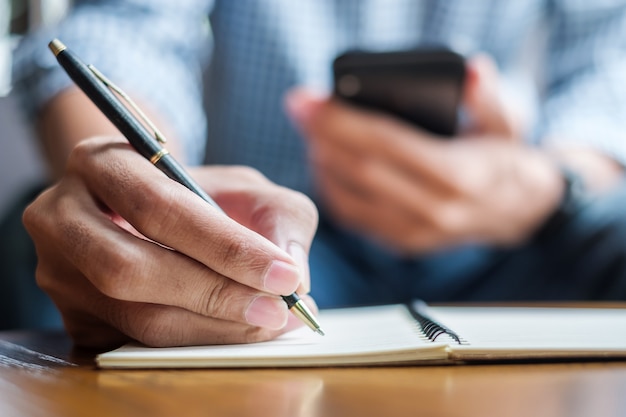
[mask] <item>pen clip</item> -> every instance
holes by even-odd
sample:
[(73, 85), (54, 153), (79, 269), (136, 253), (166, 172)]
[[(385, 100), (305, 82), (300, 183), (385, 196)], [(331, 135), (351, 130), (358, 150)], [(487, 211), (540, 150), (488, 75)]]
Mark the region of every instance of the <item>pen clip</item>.
[(168, 141), (156, 126), (155, 126), (147, 116), (129, 96), (120, 88), (116, 85), (96, 68), (90, 64), (86, 66), (105, 86), (119, 95), (137, 114), (146, 125), (152, 130), (157, 141), (164, 144)]

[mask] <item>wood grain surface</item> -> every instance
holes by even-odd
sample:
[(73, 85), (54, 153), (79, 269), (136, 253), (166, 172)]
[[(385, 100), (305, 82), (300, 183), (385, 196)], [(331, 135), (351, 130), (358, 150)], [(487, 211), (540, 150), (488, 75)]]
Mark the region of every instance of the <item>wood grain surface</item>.
[(98, 370), (93, 363), (94, 353), (75, 351), (64, 333), (17, 332), (0, 334), (0, 416), (64, 416), (271, 416), (275, 417), (390, 416), (622, 416), (626, 415), (626, 362), (607, 362), (413, 367), (221, 370)]

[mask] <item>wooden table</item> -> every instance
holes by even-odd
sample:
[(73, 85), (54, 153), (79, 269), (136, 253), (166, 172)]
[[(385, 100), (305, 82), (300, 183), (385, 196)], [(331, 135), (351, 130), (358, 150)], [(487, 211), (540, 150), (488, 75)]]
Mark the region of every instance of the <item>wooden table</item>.
[(274, 417), (391, 416), (568, 416), (626, 416), (626, 362), (449, 366), (368, 368), (277, 369), (253, 370), (99, 370), (94, 367), (93, 354), (73, 351), (69, 339), (62, 333), (22, 332), (0, 333), (0, 416), (152, 416), (270, 416)]

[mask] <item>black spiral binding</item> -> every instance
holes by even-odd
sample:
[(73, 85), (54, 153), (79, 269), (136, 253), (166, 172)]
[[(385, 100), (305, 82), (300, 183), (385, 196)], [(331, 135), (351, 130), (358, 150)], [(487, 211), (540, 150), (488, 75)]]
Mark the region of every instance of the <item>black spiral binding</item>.
[(426, 313), (426, 304), (420, 301), (416, 301), (408, 305), (408, 309), (413, 317), (417, 322), (419, 324), (420, 330), (427, 338), (433, 342), (435, 342), (438, 337), (442, 335), (446, 335), (460, 345), (468, 344), (468, 343), (452, 330), (430, 318)]

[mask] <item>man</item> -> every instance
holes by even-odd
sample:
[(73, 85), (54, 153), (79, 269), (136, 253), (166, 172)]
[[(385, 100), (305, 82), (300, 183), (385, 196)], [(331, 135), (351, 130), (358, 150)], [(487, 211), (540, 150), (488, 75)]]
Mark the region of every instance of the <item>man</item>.
[[(584, 6), (575, 1), (535, 1), (522, 3), (442, 1), (178, 1), (80, 1), (58, 29), (29, 39), (19, 50), (17, 69), (27, 96), (36, 104), (45, 151), (59, 182), (35, 201), (25, 213), (24, 221), (35, 242), (39, 259), (37, 278), (61, 310), (68, 331), (80, 345), (113, 345), (129, 338), (156, 345), (255, 341), (272, 337), (292, 327), (278, 294), (308, 291), (307, 254), (314, 280), (312, 293), (321, 307), (369, 303), (402, 302), (417, 297), (434, 300), (625, 298), (626, 284), (623, 263), (623, 193), (615, 191), (626, 155), (620, 124), (626, 115), (626, 87), (623, 81), (625, 4)], [(330, 87), (330, 63), (336, 54), (352, 48), (383, 50), (402, 49), (435, 43), (470, 52), (463, 104), (470, 122), (457, 138), (446, 142), (388, 116), (351, 107), (312, 91)], [(57, 37), (127, 90), (175, 140), (170, 150), (189, 165), (207, 163), (191, 172), (232, 218), (220, 216), (132, 152), (102, 115), (70, 83), (44, 48), (50, 38)], [(527, 40), (544, 22), (549, 36), (540, 71), (544, 89), (537, 98), (537, 119), (520, 103), (533, 94), (506, 95)], [(310, 201), (275, 185), (248, 168), (216, 165), (242, 165), (256, 168), (274, 182), (313, 196), (320, 208), (320, 226), (309, 255), (309, 246), (316, 219)], [(208, 137), (205, 150), (200, 74), (206, 59)], [(598, 202), (581, 204), (575, 196), (579, 177)], [(203, 16), (209, 15), (213, 37), (211, 49)]]

